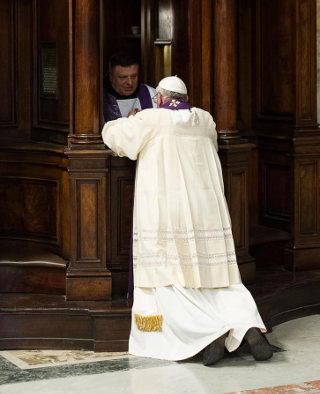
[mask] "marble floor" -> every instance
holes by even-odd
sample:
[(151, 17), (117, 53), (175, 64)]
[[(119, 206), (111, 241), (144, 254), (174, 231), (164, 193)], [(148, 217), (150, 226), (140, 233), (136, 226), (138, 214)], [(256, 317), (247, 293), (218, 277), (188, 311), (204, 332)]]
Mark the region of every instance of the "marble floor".
[(269, 341), (275, 346), (275, 353), (272, 359), (265, 362), (255, 362), (244, 345), (235, 354), (229, 354), (216, 365), (207, 368), (202, 365), (200, 356), (180, 363), (134, 357), (127, 354), (100, 355), (99, 357), (78, 352), (72, 357), (72, 352), (54, 355), (49, 352), (36, 356), (44, 359), (39, 362), (29, 361), (30, 353), (23, 358), (19, 352), (0, 352), (0, 394), (89, 394), (146, 394), (185, 394), (260, 393), (320, 393), (320, 315), (313, 315), (277, 325), (268, 336)]

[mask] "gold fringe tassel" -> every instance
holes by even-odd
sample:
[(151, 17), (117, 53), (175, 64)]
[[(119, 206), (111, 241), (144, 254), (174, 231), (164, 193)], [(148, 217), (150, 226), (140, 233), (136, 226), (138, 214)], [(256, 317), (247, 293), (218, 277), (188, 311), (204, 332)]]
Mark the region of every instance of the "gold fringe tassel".
[(163, 320), (162, 315), (145, 315), (135, 314), (134, 316), (136, 325), (139, 330), (142, 331), (146, 332), (161, 331), (162, 329), (162, 322)]

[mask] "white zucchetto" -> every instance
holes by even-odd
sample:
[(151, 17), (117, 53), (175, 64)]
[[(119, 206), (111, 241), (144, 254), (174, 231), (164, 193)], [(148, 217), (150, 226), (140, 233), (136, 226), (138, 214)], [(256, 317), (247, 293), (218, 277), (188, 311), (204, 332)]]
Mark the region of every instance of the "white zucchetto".
[(158, 85), (160, 88), (173, 92), (181, 94), (187, 94), (187, 88), (185, 84), (179, 77), (175, 76), (169, 76), (171, 77), (166, 77), (161, 80)]

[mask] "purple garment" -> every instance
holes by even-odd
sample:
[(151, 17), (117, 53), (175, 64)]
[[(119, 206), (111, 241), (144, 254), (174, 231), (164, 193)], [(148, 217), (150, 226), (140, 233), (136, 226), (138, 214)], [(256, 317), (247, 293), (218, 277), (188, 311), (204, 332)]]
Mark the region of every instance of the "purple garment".
[(170, 100), (164, 103), (160, 108), (164, 108), (174, 110), (189, 109), (190, 111), (191, 107), (187, 102), (186, 102), (182, 100), (174, 99), (170, 99)]
[[(118, 119), (122, 117), (117, 101), (117, 98), (108, 92), (104, 88), (104, 118), (105, 122)], [(141, 109), (152, 108), (153, 106), (149, 91), (146, 85), (140, 84), (137, 94), (137, 98), (140, 100)]]

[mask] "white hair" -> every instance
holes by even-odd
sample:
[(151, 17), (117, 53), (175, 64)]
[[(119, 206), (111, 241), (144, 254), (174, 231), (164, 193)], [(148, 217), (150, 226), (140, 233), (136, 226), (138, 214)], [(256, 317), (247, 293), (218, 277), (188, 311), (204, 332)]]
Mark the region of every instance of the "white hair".
[(187, 95), (167, 90), (157, 86), (156, 91), (158, 93), (166, 100), (168, 99), (172, 99), (172, 98), (184, 101), (187, 101)]

